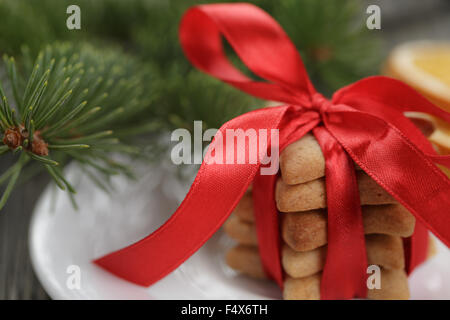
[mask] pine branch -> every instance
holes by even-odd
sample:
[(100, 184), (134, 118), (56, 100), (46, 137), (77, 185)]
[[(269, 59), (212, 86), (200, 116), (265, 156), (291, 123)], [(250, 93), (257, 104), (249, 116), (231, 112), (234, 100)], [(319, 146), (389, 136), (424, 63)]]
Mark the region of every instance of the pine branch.
[[(106, 176), (121, 173), (131, 176), (129, 168), (114, 161), (106, 161), (113, 151), (119, 150), (123, 153), (132, 148), (129, 141), (123, 140), (123, 136), (117, 137), (113, 130), (124, 131), (149, 124), (151, 91), (142, 89), (143, 85), (149, 83), (149, 71), (131, 58), (116, 49), (105, 49), (99, 51), (86, 43), (75, 47), (69, 43), (47, 46), (37, 57), (34, 64), (25, 60), (18, 66), (13, 58), (5, 56), (4, 61), (8, 76), (8, 87), (12, 88), (12, 97), (8, 98), (0, 84), (0, 125), (3, 138), (0, 153), (11, 151), (20, 155), (16, 163), (0, 177), (0, 182), (10, 180), (0, 201), (0, 208), (5, 204), (25, 164), (30, 160), (40, 164), (49, 174), (60, 188), (75, 194), (75, 189), (64, 177), (58, 163), (55, 159), (64, 158), (64, 164), (72, 159)], [(101, 106), (96, 105), (101, 101)]]

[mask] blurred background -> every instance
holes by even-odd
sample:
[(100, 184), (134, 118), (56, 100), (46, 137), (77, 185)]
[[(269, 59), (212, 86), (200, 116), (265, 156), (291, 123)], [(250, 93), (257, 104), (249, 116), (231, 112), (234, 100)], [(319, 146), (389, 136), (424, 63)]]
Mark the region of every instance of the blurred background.
[[(185, 9), (194, 4), (218, 1), (163, 0), (0, 0), (0, 53), (14, 56), (19, 62), (25, 54), (34, 58), (45, 45), (65, 41), (77, 43), (88, 42), (100, 50), (121, 50), (132, 56), (137, 64), (148, 70), (148, 81), (139, 84), (145, 92), (149, 91), (150, 110), (145, 119), (154, 125), (144, 138), (152, 139), (160, 133), (182, 127), (192, 129), (193, 120), (203, 120), (205, 127), (218, 128), (225, 121), (243, 112), (263, 106), (264, 102), (248, 96), (210, 78), (193, 69), (183, 56), (177, 38), (178, 22)], [(257, 0), (251, 1), (268, 11), (285, 29), (300, 51), (313, 81), (319, 91), (329, 95), (337, 89), (368, 75), (380, 74), (384, 68), (389, 55), (397, 45), (414, 40), (429, 40), (450, 41), (450, 1), (444, 0), (361, 0)], [(43, 189), (50, 181), (47, 175), (38, 171), (20, 180), (0, 214), (0, 299), (48, 299), (47, 295), (35, 277), (29, 259), (28, 244), (28, 231), (30, 218), (35, 204)], [(68, 30), (66, 26), (66, 7), (71, 4), (77, 4), (81, 9), (81, 30)], [(370, 30), (366, 27), (367, 7), (374, 4), (381, 8), (381, 30)], [(0, 156), (0, 172), (4, 171), (15, 162), (14, 156), (9, 154)], [(153, 161), (162, 161), (158, 157), (164, 147), (155, 145)], [(228, 47), (229, 58), (248, 73)], [(2, 64), (0, 68), (0, 79), (4, 80), (5, 68)]]

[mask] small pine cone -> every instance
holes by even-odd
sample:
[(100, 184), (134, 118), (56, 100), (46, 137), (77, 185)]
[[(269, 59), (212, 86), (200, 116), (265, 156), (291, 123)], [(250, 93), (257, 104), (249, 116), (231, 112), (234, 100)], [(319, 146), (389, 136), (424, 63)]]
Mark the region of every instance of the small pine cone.
[(32, 143), (31, 150), (34, 154), (41, 156), (47, 156), (48, 154), (48, 144), (44, 142), (45, 141), (40, 138), (35, 136), (33, 139)]
[(8, 129), (5, 131), (3, 141), (5, 145), (12, 149), (16, 149), (18, 147), (22, 145), (22, 136), (18, 128), (14, 128), (12, 129)]

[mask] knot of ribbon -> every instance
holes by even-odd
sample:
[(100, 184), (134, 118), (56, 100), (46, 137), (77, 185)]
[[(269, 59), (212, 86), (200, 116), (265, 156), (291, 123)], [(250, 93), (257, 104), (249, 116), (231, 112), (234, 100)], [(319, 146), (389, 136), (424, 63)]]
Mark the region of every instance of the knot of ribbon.
[[(321, 299), (342, 299), (367, 296), (366, 277), (367, 261), (360, 203), (354, 165), (355, 163), (416, 217), (416, 227), (413, 236), (404, 240), (407, 272), (410, 272), (426, 259), (429, 229), (448, 246), (450, 245), (450, 181), (435, 164), (450, 167), (450, 157), (438, 155), (428, 140), (403, 113), (410, 111), (428, 113), (450, 123), (450, 114), (435, 106), (407, 85), (393, 79), (379, 76), (367, 78), (338, 90), (329, 101), (316, 91), (309, 79), (298, 52), (284, 31), (267, 13), (255, 6), (243, 3), (195, 6), (186, 12), (180, 26), (180, 41), (187, 58), (199, 69), (243, 91), (260, 98), (287, 103), (282, 106), (251, 111), (227, 122), (219, 130), (224, 136), (226, 129), (279, 129), (279, 151), (311, 131), (321, 146), (326, 161), (325, 174), (327, 200), (328, 240), (327, 259), (322, 273)], [(255, 219), (261, 260), (266, 273), (282, 287), (284, 274), (280, 261), (279, 217), (274, 197), (277, 175), (261, 175), (259, 162), (230, 165), (203, 162), (185, 199), (169, 220), (153, 233), (136, 243), (95, 260), (98, 265), (122, 278), (140, 285), (149, 286), (170, 273), (202, 246), (220, 227), (228, 217), (252, 182)], [(266, 82), (253, 81), (238, 70), (227, 59), (223, 51), (221, 35), (227, 40), (247, 67)], [(211, 156), (211, 145), (205, 157)], [(213, 139), (212, 146), (219, 142)]]
[(329, 107), (332, 103), (321, 94), (319, 93), (314, 93), (312, 96), (311, 108), (318, 111), (321, 115), (325, 113), (328, 109)]

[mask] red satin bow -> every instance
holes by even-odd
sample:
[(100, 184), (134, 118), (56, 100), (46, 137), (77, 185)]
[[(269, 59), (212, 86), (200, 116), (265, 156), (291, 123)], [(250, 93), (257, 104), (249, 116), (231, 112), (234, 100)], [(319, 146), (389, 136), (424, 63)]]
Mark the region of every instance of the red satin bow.
[[(337, 91), (330, 102), (316, 92), (309, 79), (297, 50), (280, 26), (265, 12), (250, 4), (239, 3), (196, 6), (187, 11), (180, 25), (181, 44), (188, 59), (201, 70), (254, 96), (287, 103), (287, 106), (260, 109), (242, 115), (224, 124), (220, 129), (224, 136), (226, 129), (280, 129), (280, 150), (312, 130), (320, 144), (326, 161), (326, 181), (328, 216), (328, 252), (321, 283), (321, 299), (342, 299), (366, 296), (366, 255), (360, 203), (353, 161), (411, 212), (417, 219), (416, 232), (406, 242), (407, 271), (410, 272), (425, 259), (428, 240), (426, 227), (448, 246), (450, 245), (450, 181), (436, 166), (434, 162), (450, 167), (450, 157), (437, 155), (429, 142), (403, 113), (409, 111), (429, 113), (450, 123), (450, 114), (436, 107), (408, 86), (396, 80), (384, 77), (370, 77)], [(96, 260), (97, 264), (120, 277), (140, 285), (149, 286), (170, 273), (202, 246), (226, 220), (252, 181), (259, 250), (266, 273), (282, 287), (283, 274), (280, 262), (280, 243), (278, 215), (274, 199), (274, 187), (277, 176), (259, 175), (260, 164), (210, 164), (203, 162), (188, 194), (180, 206), (167, 222), (156, 231), (137, 243)], [(230, 64), (223, 52), (221, 34), (225, 37), (248, 68), (267, 82), (257, 82), (248, 78)], [(205, 157), (211, 157), (211, 148)], [(267, 150), (259, 150), (263, 155)]]

